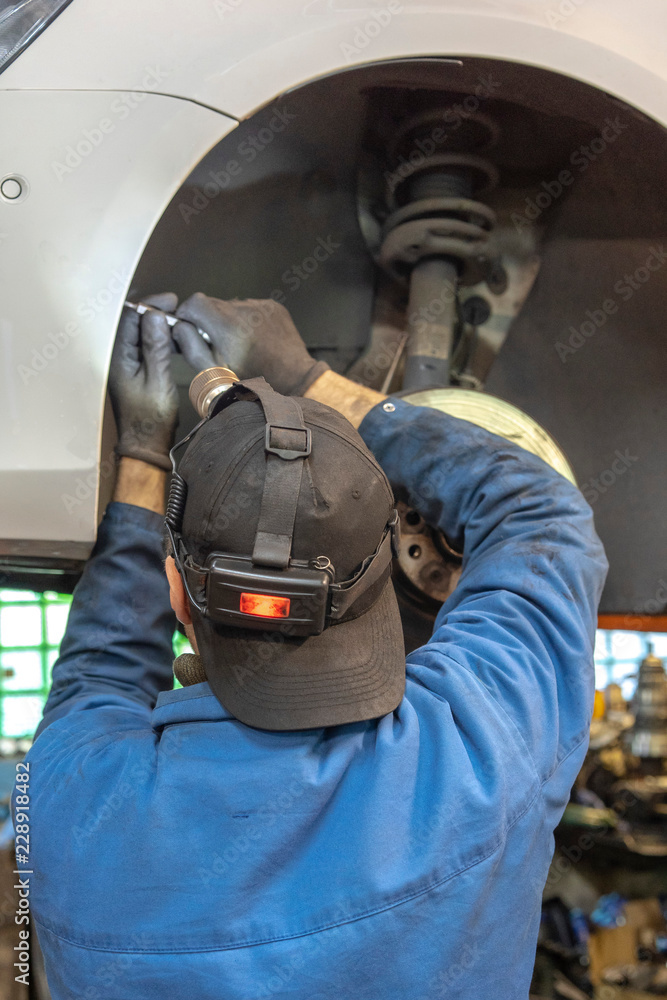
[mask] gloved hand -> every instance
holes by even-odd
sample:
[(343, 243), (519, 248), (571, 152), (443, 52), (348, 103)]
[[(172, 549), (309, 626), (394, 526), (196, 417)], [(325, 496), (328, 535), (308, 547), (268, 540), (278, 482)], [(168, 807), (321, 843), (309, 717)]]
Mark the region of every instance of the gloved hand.
[[(172, 336), (166, 319), (158, 313), (150, 312), (140, 315), (126, 308), (121, 317), (111, 360), (108, 387), (118, 431), (117, 455), (138, 459), (170, 471), (169, 451), (173, 444), (178, 415), (178, 393), (171, 374)], [(174, 312), (178, 299), (172, 292), (147, 296), (143, 301), (166, 312)]]
[[(286, 308), (273, 300), (238, 300), (224, 301), (197, 292), (179, 306), (175, 315), (186, 321), (174, 325), (173, 336), (186, 360), (198, 371), (217, 365), (227, 366), (242, 380), (262, 375), (276, 391), (285, 395), (301, 395), (330, 366), (323, 362), (317, 362), (311, 357)], [(195, 330), (193, 325), (205, 331), (211, 339), (210, 347)]]

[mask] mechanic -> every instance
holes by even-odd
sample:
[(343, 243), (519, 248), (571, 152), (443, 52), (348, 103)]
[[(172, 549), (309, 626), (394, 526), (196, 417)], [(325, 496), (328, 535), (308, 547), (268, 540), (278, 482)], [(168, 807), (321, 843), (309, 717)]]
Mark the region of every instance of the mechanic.
[[(427, 1000), (431, 998), (527, 998), (554, 832), (586, 752), (594, 689), (593, 658), (596, 611), (607, 568), (589, 508), (578, 490), (534, 455), (468, 422), (355, 385), (312, 359), (284, 307), (272, 302), (223, 302), (198, 293), (179, 305), (173, 337), (197, 371), (224, 362), (242, 379), (237, 395), (194, 434), (177, 467), (187, 491), (177, 549), (163, 559), (164, 495), (177, 417), (177, 394), (170, 372), (172, 334), (161, 312), (122, 316), (108, 384), (119, 430), (117, 486), (74, 598), (44, 715), (30, 752), (32, 907), (53, 1000), (255, 1000), (271, 996), (299, 1000)], [(209, 618), (202, 591), (205, 561), (214, 553), (257, 558), (266, 568), (278, 551), (296, 562), (332, 563), (334, 606), (321, 634), (241, 627)], [(406, 658), (387, 554), (395, 520), (393, 490), (465, 553), (460, 583), (438, 613), (431, 640)], [(287, 457), (264, 449), (266, 425), (277, 412), (310, 432), (310, 454)], [(170, 600), (196, 651), (173, 665), (184, 687), (174, 690)], [(150, 300), (159, 310), (174, 311), (177, 297), (165, 293)], [(355, 592), (337, 584), (361, 579)], [(209, 332), (210, 347), (194, 328)]]

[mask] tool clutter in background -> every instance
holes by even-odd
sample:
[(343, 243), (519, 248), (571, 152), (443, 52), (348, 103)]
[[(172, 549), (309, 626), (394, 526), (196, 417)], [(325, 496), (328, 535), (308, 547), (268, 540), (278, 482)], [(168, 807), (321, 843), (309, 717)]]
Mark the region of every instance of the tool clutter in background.
[(557, 846), (545, 891), (532, 998), (568, 997), (572, 1000), (643, 1000), (667, 994), (667, 678), (663, 662), (649, 644), (636, 675), (626, 679), (637, 682), (630, 701), (625, 701), (620, 683), (612, 683), (597, 693), (589, 753), (555, 836)]

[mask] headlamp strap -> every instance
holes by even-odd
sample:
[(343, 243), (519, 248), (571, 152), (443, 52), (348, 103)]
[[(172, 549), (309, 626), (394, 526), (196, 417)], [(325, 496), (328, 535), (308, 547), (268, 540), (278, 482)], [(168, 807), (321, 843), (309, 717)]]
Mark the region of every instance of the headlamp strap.
[(263, 408), (266, 420), (265, 447), (267, 455), (265, 479), (257, 531), (252, 556), (252, 563), (282, 569), (289, 565), (295, 521), (305, 458), (311, 453), (311, 431), (305, 424), (301, 407), (295, 398), (283, 396), (274, 391), (262, 377), (242, 381), (242, 386), (256, 395)]
[[(373, 556), (366, 560), (358, 574), (351, 582), (338, 585), (331, 588), (333, 597), (330, 613), (330, 620), (334, 623), (344, 620), (350, 610), (354, 605), (354, 617), (361, 615), (371, 606), (379, 596), (390, 574), (394, 543), (394, 534), (397, 529), (398, 518), (396, 512), (388, 525), (382, 540)], [(366, 600), (361, 600), (362, 595), (366, 595)]]

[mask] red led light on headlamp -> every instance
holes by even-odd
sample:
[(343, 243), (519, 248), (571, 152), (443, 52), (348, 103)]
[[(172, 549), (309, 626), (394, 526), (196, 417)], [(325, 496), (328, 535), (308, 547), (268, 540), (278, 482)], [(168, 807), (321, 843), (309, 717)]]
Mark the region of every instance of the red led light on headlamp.
[(241, 613), (267, 618), (289, 618), (291, 600), (287, 598), (271, 595), (240, 593), (240, 609)]

